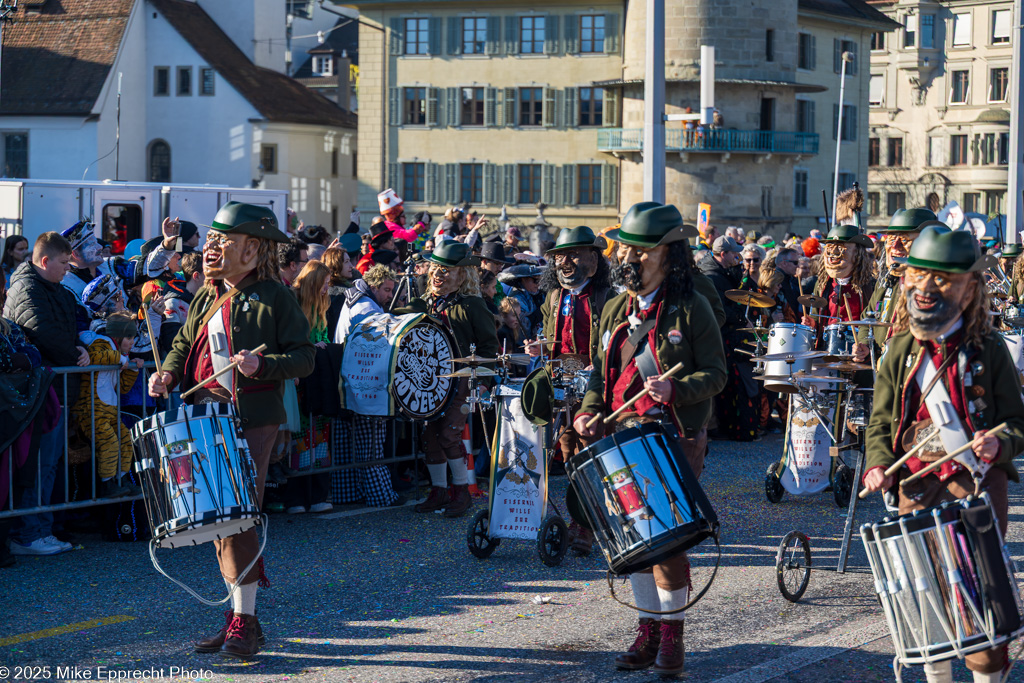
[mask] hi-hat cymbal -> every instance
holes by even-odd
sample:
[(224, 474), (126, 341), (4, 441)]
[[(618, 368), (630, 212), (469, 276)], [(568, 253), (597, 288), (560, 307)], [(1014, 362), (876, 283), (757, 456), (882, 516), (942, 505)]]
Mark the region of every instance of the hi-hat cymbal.
[(817, 367), (827, 369), (836, 370), (840, 372), (852, 372), (864, 370), (871, 370), (871, 365), (853, 362), (845, 361), (843, 362), (828, 363)]
[(477, 378), (484, 377), (498, 376), (495, 372), (486, 368), (480, 368), (473, 367), (462, 369), (449, 374), (439, 375), (439, 377), (446, 378), (477, 377)]
[(451, 362), (473, 365), (481, 365), (481, 364), (497, 362), (497, 359), (483, 357), (472, 353), (470, 356), (459, 358), (455, 358), (451, 359)]
[(784, 362), (795, 362), (800, 360), (804, 360), (818, 358), (825, 356), (825, 351), (801, 351), (792, 353), (778, 353), (752, 357), (754, 361), (773, 362), (779, 361)]
[(802, 296), (799, 296), (797, 300), (800, 305), (812, 308), (822, 308), (828, 306), (828, 300), (823, 297), (811, 295), (806, 295)]
[(866, 326), (887, 327), (891, 327), (892, 323), (882, 321), (873, 319), (863, 319), (865, 320), (843, 321), (837, 321), (835, 324), (846, 326)]
[(734, 289), (726, 291), (725, 295), (728, 299), (741, 305), (762, 308), (768, 308), (774, 306), (776, 302), (771, 296), (757, 292)]

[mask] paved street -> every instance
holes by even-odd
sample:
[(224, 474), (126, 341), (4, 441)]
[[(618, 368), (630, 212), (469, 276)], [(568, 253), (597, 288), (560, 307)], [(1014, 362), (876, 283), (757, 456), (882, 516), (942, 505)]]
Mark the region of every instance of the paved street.
[[(191, 652), (191, 640), (220, 626), (221, 612), (202, 605), (155, 572), (143, 545), (106, 543), (97, 536), (84, 536), (84, 548), (57, 557), (20, 559), (17, 566), (0, 572), (0, 665), (78, 666), (96, 672), (100, 666), (124, 670), (181, 667), (218, 681), (253, 683), (265, 681), (656, 681), (652, 674), (616, 672), (610, 659), (629, 643), (633, 614), (610, 599), (602, 559), (568, 557), (559, 568), (544, 567), (532, 542), (505, 540), (489, 560), (479, 561), (467, 552), (465, 538), (470, 517), (452, 521), (406, 508), (373, 513), (271, 518), (267, 570), (273, 586), (260, 592), (259, 615), (269, 640), (264, 654), (249, 665)], [(892, 645), (872, 589), (863, 551), (858, 540), (846, 575), (833, 572), (844, 518), (827, 493), (769, 504), (763, 493), (764, 470), (781, 450), (781, 437), (773, 436), (753, 445), (714, 442), (703, 481), (723, 525), (722, 567), (710, 593), (686, 618), (687, 680), (756, 683), (763, 681), (892, 681)], [(810, 535), (817, 567), (805, 598), (796, 606), (783, 599), (776, 586), (774, 559), (780, 537), (793, 528)], [(223, 593), (210, 547), (161, 552), (168, 571), (210, 596)], [(1020, 561), (1024, 548), (1020, 486), (1011, 487), (1010, 539), (1013, 556)], [(703, 585), (714, 557), (711, 546), (693, 556), (695, 586)], [(877, 495), (860, 508), (857, 521), (874, 521), (885, 515)], [(565, 478), (552, 480), (556, 502), (564, 499)], [(918, 667), (905, 672), (904, 681), (924, 680)], [(963, 665), (954, 665), (955, 680), (970, 680)], [(623, 598), (630, 598), (629, 582), (616, 582)], [(1024, 670), (1014, 670), (1011, 680), (1024, 682)]]

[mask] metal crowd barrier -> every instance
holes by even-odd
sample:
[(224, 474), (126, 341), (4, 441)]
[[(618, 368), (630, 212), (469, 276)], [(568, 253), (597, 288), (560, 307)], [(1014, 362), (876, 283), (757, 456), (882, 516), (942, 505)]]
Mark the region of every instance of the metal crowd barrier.
[[(77, 509), (143, 499), (142, 495), (113, 498), (98, 497), (95, 405), (96, 391), (91, 393), (89, 411), (92, 418), (89, 432), (89, 488), (92, 494), (85, 499), (72, 501), (72, 476), (76, 479), (74, 494), (78, 498), (77, 465), (71, 465), (68, 458), (72, 413), (66, 406), (61, 406), (65, 413), (62, 423), (61, 453), (57, 468), (63, 468), (63, 477), (57, 477), (56, 482), (63, 481), (63, 492), (53, 491), (50, 497), (64, 502), (43, 504), (40, 481), (42, 477), (42, 459), (38, 451), (35, 460), (35, 506), (18, 508), (14, 496), (15, 466), (13, 445), (8, 449), (6, 466), (8, 478), (7, 485), (7, 499), (0, 513), (0, 520), (19, 516)], [(422, 455), (416, 446), (418, 423), (395, 418), (390, 420), (386, 448), (389, 444), (390, 457), (368, 461), (339, 464), (335, 462), (336, 455), (332, 453), (331, 465), (324, 467), (295, 470), (290, 477), (301, 477), (375, 466), (418, 461)], [(59, 393), (67, 394), (69, 374), (79, 374), (81, 383), (94, 381), (95, 373), (108, 370), (121, 370), (119, 365), (89, 365), (51, 368), (55, 376), (53, 386)], [(167, 399), (154, 399), (144, 394), (143, 416), (177, 408), (182, 403), (176, 389)], [(412, 453), (408, 455), (397, 455), (397, 426), (402, 423), (410, 425)], [(139, 371), (142, 376), (142, 387), (148, 386), (148, 378), (156, 365), (150, 360)], [(118, 418), (117, 425), (118, 442), (131, 438), (127, 427)], [(315, 416), (311, 414), (309, 419), (310, 443), (314, 443)], [(117, 414), (122, 415), (122, 394), (117, 391)], [(119, 448), (115, 476), (121, 472), (121, 454)], [(333, 445), (333, 438), (328, 437), (329, 452)], [(285, 456), (285, 463), (290, 470), (289, 456)]]

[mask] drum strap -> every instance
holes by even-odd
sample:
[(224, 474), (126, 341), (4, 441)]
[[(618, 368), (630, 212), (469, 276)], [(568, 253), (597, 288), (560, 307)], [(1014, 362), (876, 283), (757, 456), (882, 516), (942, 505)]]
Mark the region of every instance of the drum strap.
[(201, 329), (208, 324), (210, 320), (220, 309), (224, 303), (234, 295), (241, 291), (237, 287), (232, 287), (231, 289), (217, 299), (210, 308), (208, 308), (203, 317), (198, 328)]
[[(634, 357), (638, 350), (642, 350), (641, 345), (646, 345), (649, 332), (654, 328), (657, 323), (656, 316), (652, 316), (640, 324), (639, 324), (622, 345), (620, 360), (620, 372), (624, 372), (626, 368)], [(655, 367), (654, 375), (658, 374)]]

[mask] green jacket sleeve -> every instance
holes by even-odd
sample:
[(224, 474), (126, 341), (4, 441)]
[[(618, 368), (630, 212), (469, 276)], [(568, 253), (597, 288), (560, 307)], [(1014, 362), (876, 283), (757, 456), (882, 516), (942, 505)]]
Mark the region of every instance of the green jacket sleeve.
[(727, 381), (726, 364), (721, 332), (715, 320), (709, 301), (695, 292), (689, 309), (690, 313), (686, 328), (690, 337), (689, 344), (696, 363), (696, 368), (686, 368), (682, 370), (683, 378), (673, 377), (674, 394), (673, 403), (679, 408), (712, 398), (721, 392)]
[(1003, 340), (995, 332), (990, 336), (988, 347), (994, 350), (990, 363), (992, 367), (992, 404), (995, 410), (993, 426), (1006, 422), (1009, 428), (998, 437), (1001, 445), (1000, 453), (997, 462), (1008, 465), (1019, 454), (1024, 450), (1024, 402), (1021, 395), (1018, 371)]
[(897, 460), (893, 449), (892, 432), (893, 419), (898, 416), (899, 407), (898, 403), (897, 370), (900, 363), (904, 361), (906, 355), (894, 350), (893, 345), (903, 347), (906, 343), (901, 339), (894, 339), (890, 348), (879, 363), (874, 388), (873, 408), (866, 432), (866, 451), (865, 472), (875, 467), (889, 467)]
[(726, 322), (726, 313), (720, 296), (712, 280), (702, 273), (696, 271), (696, 268), (693, 273), (693, 281), (695, 291), (706, 299), (713, 313), (715, 319), (719, 328), (723, 327)]

